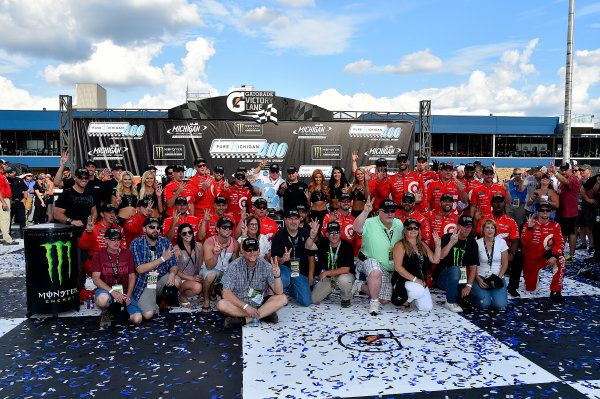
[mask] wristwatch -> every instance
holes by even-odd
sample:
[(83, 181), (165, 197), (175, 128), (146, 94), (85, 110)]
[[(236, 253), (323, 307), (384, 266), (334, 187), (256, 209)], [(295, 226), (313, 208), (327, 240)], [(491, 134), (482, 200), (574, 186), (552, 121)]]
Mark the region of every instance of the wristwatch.
[(66, 224), (69, 225), (71, 224), (72, 220), (72, 218), (67, 218), (66, 220)]

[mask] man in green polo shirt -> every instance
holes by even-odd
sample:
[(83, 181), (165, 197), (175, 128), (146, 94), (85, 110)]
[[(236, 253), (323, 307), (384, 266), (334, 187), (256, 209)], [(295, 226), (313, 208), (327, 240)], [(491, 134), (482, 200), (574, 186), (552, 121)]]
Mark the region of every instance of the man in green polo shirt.
[(371, 300), (369, 310), (370, 315), (377, 315), (380, 303), (384, 304), (390, 301), (392, 293), (391, 277), (394, 270), (393, 251), (394, 244), (402, 239), (403, 223), (395, 218), (396, 204), (390, 199), (383, 199), (379, 205), (378, 216), (367, 219), (373, 207), (373, 199), (369, 198), (362, 212), (356, 219), (353, 226), (354, 232), (362, 236), (361, 252), (357, 266), (357, 270), (367, 276), (366, 285), (362, 281), (356, 280), (353, 287), (353, 295), (360, 291), (370, 296)]

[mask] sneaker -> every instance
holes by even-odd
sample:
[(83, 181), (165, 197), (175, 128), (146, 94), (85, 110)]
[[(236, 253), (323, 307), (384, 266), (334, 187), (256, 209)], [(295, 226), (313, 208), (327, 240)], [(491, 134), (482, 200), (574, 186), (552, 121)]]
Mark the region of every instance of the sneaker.
[(589, 247), (587, 251), (590, 255), (594, 253), (594, 247)]
[(263, 322), (274, 324), (278, 323), (278, 316), (276, 312), (273, 313), (261, 319), (262, 323)]
[(361, 288), (363, 283), (361, 280), (357, 279), (356, 279), (353, 284), (351, 294), (352, 292), (352, 296), (354, 296), (358, 293), (361, 292)]
[(444, 304), (444, 307), (449, 310), (455, 313), (459, 313), (464, 311), (463, 310), (461, 306), (460, 306), (456, 303), (450, 303), (446, 301)]
[(105, 311), (102, 311), (100, 319), (100, 328), (106, 327), (110, 327), (111, 325), (111, 317), (108, 311), (104, 310)]
[(380, 303), (378, 299), (371, 299), (370, 301), (369, 314), (373, 315), (371, 316), (375, 316), (378, 314), (379, 310)]
[(560, 291), (552, 291), (549, 297), (552, 302), (557, 303), (563, 303), (565, 300)]
[(352, 302), (348, 299), (349, 300), (341, 300), (341, 306), (342, 308), (346, 308), (350, 307), (351, 303)]
[(507, 293), (510, 299), (520, 298), (520, 295), (516, 289), (512, 288), (508, 288), (507, 291)]
[(591, 276), (593, 268), (592, 267), (584, 266), (580, 268), (576, 275), (579, 277), (585, 278), (589, 278)]
[(239, 317), (227, 317), (224, 322), (224, 328), (229, 329), (234, 328), (241, 327), (246, 324), (246, 322), (245, 318)]
[(568, 255), (565, 255), (565, 260), (570, 263), (575, 261), (575, 256), (570, 254), (566, 254)]
[(3, 240), (2, 243), (4, 245), (19, 245), (19, 243), (14, 240), (9, 242)]

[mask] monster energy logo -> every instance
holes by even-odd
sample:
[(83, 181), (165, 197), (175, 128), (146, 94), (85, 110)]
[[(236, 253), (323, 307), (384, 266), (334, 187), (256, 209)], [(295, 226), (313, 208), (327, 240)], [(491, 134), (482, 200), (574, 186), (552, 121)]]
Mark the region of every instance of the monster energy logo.
[(318, 158), (322, 157), (323, 151), (323, 147), (319, 146), (313, 146), (313, 151), (314, 155), (313, 156), (314, 158)]
[(46, 249), (46, 257), (49, 265), (48, 270), (51, 283), (53, 280), (54, 259), (52, 256), (52, 248), (55, 247), (57, 256), (57, 264), (56, 266), (58, 274), (59, 284), (62, 285), (62, 276), (63, 254), (63, 247), (66, 247), (69, 265), (68, 274), (70, 278), (71, 274), (71, 258), (70, 254), (71, 246), (71, 242), (66, 242), (58, 241), (53, 243), (42, 244), (41, 246)]
[(460, 248), (455, 247), (453, 248), (454, 250), (453, 255), (454, 261), (453, 265), (458, 266), (462, 265), (462, 262), (466, 251), (465, 250)]
[(155, 158), (161, 158), (164, 154), (164, 147), (162, 146), (156, 146), (154, 147), (155, 153)]

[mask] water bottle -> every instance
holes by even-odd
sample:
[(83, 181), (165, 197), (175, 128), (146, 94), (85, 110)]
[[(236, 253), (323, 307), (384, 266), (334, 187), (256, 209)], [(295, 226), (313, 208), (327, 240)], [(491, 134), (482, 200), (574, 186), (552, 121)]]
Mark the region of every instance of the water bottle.
[(595, 219), (596, 223), (600, 223), (600, 208), (599, 208), (597, 209), (596, 210), (596, 215)]
[(257, 327), (259, 326), (259, 322), (257, 318), (253, 318), (251, 322), (247, 325), (250, 327)]

